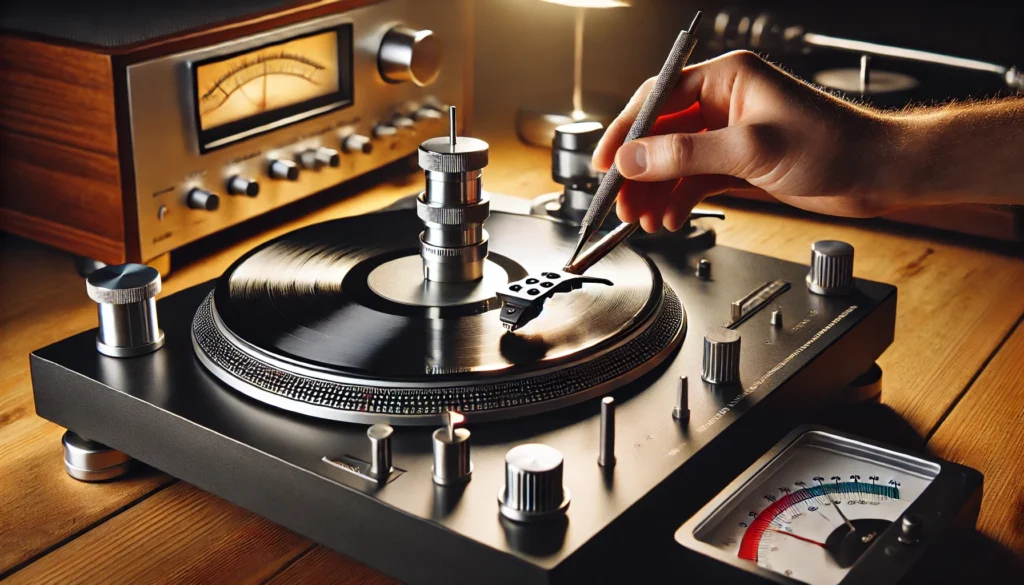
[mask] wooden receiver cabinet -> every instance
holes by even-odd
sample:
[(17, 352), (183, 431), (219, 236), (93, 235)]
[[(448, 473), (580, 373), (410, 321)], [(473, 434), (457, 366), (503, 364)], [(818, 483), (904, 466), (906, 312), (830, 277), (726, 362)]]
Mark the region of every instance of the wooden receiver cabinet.
[[(90, 29), (88, 7), (68, 8), (68, 13), (5, 16), (0, 25), (0, 229), (104, 263), (157, 262), (173, 249), (411, 155), (423, 139), (447, 133), (447, 105), (459, 105), (460, 128), (468, 125), (471, 101), (471, 0), (438, 0), (443, 6), (411, 0), (325, 0), (309, 2), (257, 0), (212, 5), (201, 15), (189, 14), (184, 6), (119, 3), (134, 12), (121, 16), (108, 14)], [(209, 63), (219, 67), (235, 59), (240, 69), (262, 62), (262, 111), (214, 130), (236, 130), (230, 138), (202, 143), (208, 126), (201, 106), (211, 93), (196, 72)], [(324, 106), (335, 94), (273, 110), (267, 104), (268, 62), (293, 58), (295, 42), (324, 34), (337, 50), (326, 67), (309, 59), (289, 66), (309, 66), (319, 85), (332, 85), (340, 98)], [(231, 69), (217, 82), (242, 78), (243, 94), (251, 93), (246, 74)], [(240, 190), (230, 182), (240, 176), (256, 184)], [(397, 47), (385, 57), (384, 44), (398, 34)], [(311, 150), (324, 155), (305, 159)]]

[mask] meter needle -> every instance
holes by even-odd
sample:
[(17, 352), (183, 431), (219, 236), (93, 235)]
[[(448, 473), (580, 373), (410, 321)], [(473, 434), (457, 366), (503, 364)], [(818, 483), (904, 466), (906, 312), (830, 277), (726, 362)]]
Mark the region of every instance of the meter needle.
[(851, 533), (856, 532), (856, 530), (854, 526), (845, 515), (839, 507), (839, 502), (833, 501), (829, 498), (833, 505), (834, 505), (834, 509), (838, 512), (842, 519), (849, 529)]
[(826, 548), (826, 544), (822, 542), (816, 541), (793, 533), (775, 529), (773, 528), (768, 528), (767, 531), (773, 532), (781, 534), (806, 542), (817, 545), (823, 548)]

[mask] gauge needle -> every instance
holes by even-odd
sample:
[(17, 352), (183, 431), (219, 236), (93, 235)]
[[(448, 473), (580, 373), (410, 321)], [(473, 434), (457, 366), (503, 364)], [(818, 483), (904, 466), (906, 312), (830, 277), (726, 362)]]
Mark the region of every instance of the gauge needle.
[(772, 528), (768, 528), (767, 531), (775, 532), (781, 534), (806, 542), (820, 546), (826, 548), (825, 543), (820, 542), (804, 537), (788, 532), (782, 531)]
[(832, 501), (833, 506), (834, 504), (834, 509), (838, 512), (842, 519), (849, 529), (851, 533), (856, 531), (855, 527), (852, 524), (841, 510), (839, 507), (839, 502)]

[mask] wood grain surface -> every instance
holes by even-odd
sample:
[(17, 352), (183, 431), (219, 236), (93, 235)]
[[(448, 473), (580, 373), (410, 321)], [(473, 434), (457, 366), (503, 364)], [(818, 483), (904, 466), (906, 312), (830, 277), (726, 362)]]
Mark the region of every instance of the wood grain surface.
[(113, 75), (111, 57), (0, 34), (0, 152), (0, 180), (4, 188), (0, 200), (0, 229), (107, 262), (122, 262), (125, 257), (120, 168), (118, 154)]
[(981, 534), (1000, 543), (1020, 558), (1024, 558), (1024, 328), (1019, 325), (928, 442), (928, 449), (936, 456), (976, 468), (984, 474), (984, 495), (977, 529)]
[[(0, 248), (0, 327), (0, 452), (6, 453), (0, 461), (0, 572), (15, 582), (176, 582), (393, 583), (380, 573), (310, 542), (219, 499), (152, 470), (121, 481), (89, 486), (67, 478), (61, 466), (59, 440), (62, 429), (33, 415), (26, 357), (31, 350), (95, 325), (95, 313), (67, 255), (9, 237)], [(899, 287), (896, 341), (879, 362), (885, 371), (883, 401), (915, 431), (921, 444), (934, 432), (929, 449), (987, 472), (981, 528), (996, 549), (1021, 554), (1020, 478), (1022, 433), (1024, 337), (1019, 330), (1006, 340), (1024, 312), (1024, 295), (1020, 294), (1024, 263), (1018, 258), (958, 244), (927, 233), (903, 234), (885, 222), (833, 221), (775, 208), (768, 210), (730, 203), (725, 208), (728, 219), (717, 226), (719, 243), (806, 264), (810, 243), (817, 239), (842, 238), (857, 247), (856, 276), (891, 282)], [(325, 206), (254, 233), (234, 232), (236, 239), (180, 267), (165, 284), (162, 297), (217, 276), (238, 256), (258, 243), (302, 225), (374, 210), (421, 188), (422, 177), (415, 173), (396, 177), (343, 200), (326, 200)], [(557, 189), (550, 179), (549, 151), (519, 146), (508, 135), (484, 129), (482, 136), (492, 142), (491, 165), (484, 174), (485, 189), (529, 197)], [(1017, 517), (999, 517), (1007, 499), (1018, 503)], [(997, 449), (1001, 441), (1011, 441), (1017, 449)]]

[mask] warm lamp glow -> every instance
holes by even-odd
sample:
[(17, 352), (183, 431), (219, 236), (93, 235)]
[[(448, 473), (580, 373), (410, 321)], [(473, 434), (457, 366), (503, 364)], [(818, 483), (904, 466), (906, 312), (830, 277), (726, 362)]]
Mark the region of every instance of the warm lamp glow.
[(626, 7), (630, 6), (630, 0), (543, 0), (547, 2), (568, 6), (583, 8), (607, 8)]

